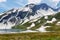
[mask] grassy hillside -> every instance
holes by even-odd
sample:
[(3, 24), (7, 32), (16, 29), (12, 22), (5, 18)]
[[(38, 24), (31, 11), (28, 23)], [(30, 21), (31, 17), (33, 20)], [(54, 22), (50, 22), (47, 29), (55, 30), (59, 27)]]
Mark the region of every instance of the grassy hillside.
[(49, 31), (60, 31), (60, 25), (55, 25), (55, 23), (52, 23), (48, 24), (50, 23), (45, 24), (52, 27), (47, 27), (46, 30)]
[(23, 33), (11, 34), (0, 34), (0, 40), (60, 40), (60, 32), (52, 32), (48, 33), (50, 32), (44, 33), (36, 32), (38, 33)]

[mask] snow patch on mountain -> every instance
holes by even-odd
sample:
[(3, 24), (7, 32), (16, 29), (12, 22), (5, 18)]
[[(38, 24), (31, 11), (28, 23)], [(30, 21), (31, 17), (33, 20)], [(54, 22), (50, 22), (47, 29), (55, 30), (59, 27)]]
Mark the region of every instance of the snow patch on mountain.
[(10, 29), (16, 24), (12, 24), (11, 22), (7, 22), (9, 23), (7, 24), (0, 23), (0, 29)]
[(35, 26), (35, 23), (33, 23), (28, 27), (26, 28), (29, 29)]
[(51, 22), (50, 20), (49, 22), (48, 19), (46, 23), (52, 23), (58, 20), (55, 19), (57, 18), (52, 18)]
[(41, 32), (48, 32), (50, 31), (46, 31), (45, 27), (46, 28), (51, 26), (42, 26), (39, 28), (35, 30), (37, 30)]
[(22, 25), (29, 21), (29, 19), (25, 19), (23, 23), (20, 25)]
[(48, 16), (43, 17), (46, 19), (48, 19)]
[(60, 21), (56, 23), (56, 25), (60, 25)]
[(46, 10), (39, 9), (41, 10), (37, 10), (37, 13), (40, 13), (41, 16), (52, 15), (53, 15), (57, 12), (55, 12), (51, 9), (49, 8), (46, 12)]
[(46, 31), (44, 26), (39, 27), (41, 28), (35, 29), (41, 32), (46, 32)]

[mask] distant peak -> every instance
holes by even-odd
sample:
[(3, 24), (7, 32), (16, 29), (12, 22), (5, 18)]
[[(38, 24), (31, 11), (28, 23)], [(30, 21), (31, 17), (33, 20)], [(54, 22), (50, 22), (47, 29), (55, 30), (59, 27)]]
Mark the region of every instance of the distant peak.
[(42, 3), (39, 5), (48, 5), (46, 3)]

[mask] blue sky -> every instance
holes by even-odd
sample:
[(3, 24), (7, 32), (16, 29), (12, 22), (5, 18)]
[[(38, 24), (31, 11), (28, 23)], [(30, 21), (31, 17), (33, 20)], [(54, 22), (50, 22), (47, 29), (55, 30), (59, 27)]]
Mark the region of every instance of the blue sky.
[(13, 8), (19, 8), (25, 6), (26, 4), (33, 3), (37, 4), (38, 3), (45, 3), (54, 8), (59, 7), (60, 7), (60, 0), (0, 0), (0, 13), (5, 11), (8, 10), (12, 9)]
[(0, 2), (0, 12), (5, 12), (3, 11), (9, 10), (13, 8), (18, 8), (22, 7), (27, 4), (27, 0), (17, 0), (19, 1), (15, 0), (7, 0), (4, 2)]

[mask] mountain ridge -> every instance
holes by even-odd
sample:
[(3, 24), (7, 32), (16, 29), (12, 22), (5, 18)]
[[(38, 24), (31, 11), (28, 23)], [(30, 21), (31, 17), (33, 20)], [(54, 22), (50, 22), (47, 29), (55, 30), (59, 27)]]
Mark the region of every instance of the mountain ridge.
[[(43, 4), (37, 4), (39, 5), (33, 4), (29, 4), (22, 8), (14, 9), (12, 9), (8, 11), (4, 12), (4, 14), (0, 15), (0, 25), (3, 27), (0, 29), (11, 29), (13, 25), (14, 26), (15, 26), (19, 24), (22, 24), (24, 21), (27, 22), (33, 19), (35, 19), (39, 17), (40, 18), (43, 16), (51, 15), (55, 15), (56, 11), (57, 10), (58, 13), (59, 11), (59, 7), (58, 9), (52, 9), (54, 8), (49, 7), (47, 4), (41, 3)], [(27, 21), (25, 21), (25, 20), (26, 20)], [(5, 26), (2, 26), (3, 25)]]

